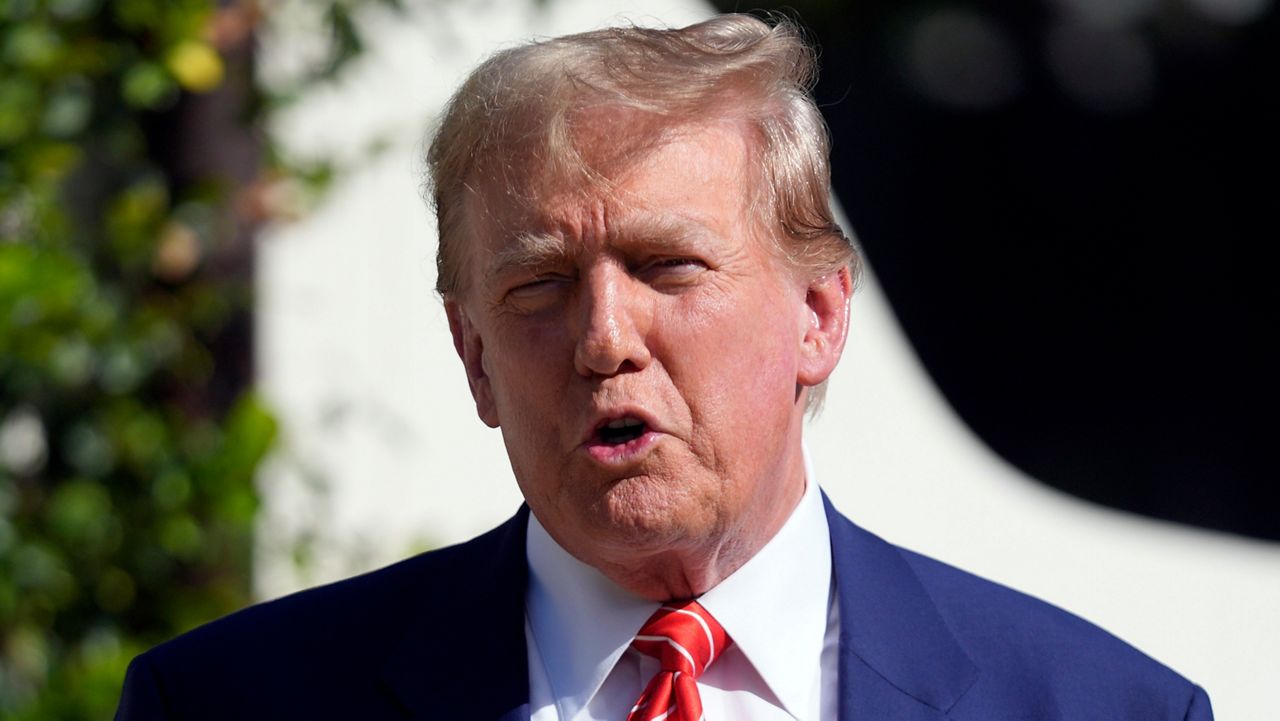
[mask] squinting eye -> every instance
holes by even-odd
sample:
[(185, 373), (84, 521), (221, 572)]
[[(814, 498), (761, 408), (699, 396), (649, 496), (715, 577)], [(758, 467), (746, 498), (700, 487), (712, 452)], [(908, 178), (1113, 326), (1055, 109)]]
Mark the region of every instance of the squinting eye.
[(666, 258), (652, 262), (642, 268), (639, 273), (640, 276), (655, 279), (678, 279), (688, 277), (699, 273), (707, 268), (705, 263), (697, 259), (684, 257)]
[(523, 284), (513, 288), (509, 292), (510, 295), (517, 296), (522, 296), (531, 295), (546, 290), (553, 281), (547, 280), (541, 280)]
[(560, 276), (550, 276), (524, 283), (510, 289), (507, 293), (509, 299), (519, 301), (528, 301), (535, 300), (549, 296), (564, 287), (569, 280)]

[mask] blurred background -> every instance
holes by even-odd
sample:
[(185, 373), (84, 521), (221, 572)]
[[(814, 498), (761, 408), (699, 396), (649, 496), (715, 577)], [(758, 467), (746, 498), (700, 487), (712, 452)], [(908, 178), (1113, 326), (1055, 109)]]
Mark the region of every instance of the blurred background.
[[(472, 536), (506, 519), (521, 502), (497, 434), (476, 419), (433, 287), (434, 225), (421, 198), (423, 142), (449, 93), (483, 56), (523, 39), (627, 22), (681, 25), (742, 5), (687, 0), (0, 0), (0, 719), (99, 719), (112, 714), (128, 659), (150, 645), (237, 608)], [(1081, 613), (1207, 687), (1220, 719), (1270, 719), (1280, 666), (1280, 512), (1266, 434), (1274, 424), (1274, 295), (1264, 259), (1276, 233), (1277, 11), (1271, 0), (1041, 0), (1037, 2), (789, 2), (822, 48), (822, 77), (815, 93), (833, 128), (836, 197), (871, 266), (854, 304), (851, 344), (807, 440), (816, 476), (838, 507), (872, 532)]]

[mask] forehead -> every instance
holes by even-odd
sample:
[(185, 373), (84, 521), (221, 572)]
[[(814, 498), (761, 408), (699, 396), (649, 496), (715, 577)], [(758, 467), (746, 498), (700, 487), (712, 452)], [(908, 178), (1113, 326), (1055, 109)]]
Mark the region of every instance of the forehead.
[(576, 167), (556, 168), (547, 163), (492, 174), (473, 185), (465, 211), (470, 232), (473, 260), (483, 267), (483, 256), (529, 234), (543, 234), (567, 240), (609, 240), (635, 233), (641, 234), (680, 228), (726, 230), (731, 226), (749, 225), (754, 233), (758, 171), (753, 137), (744, 124), (728, 121), (683, 125), (660, 129), (640, 128), (613, 113), (600, 113), (575, 127)]

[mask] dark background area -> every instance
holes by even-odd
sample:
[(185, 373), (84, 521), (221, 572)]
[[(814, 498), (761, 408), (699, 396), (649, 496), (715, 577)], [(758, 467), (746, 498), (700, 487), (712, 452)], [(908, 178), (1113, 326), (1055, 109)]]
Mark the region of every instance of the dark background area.
[[(814, 93), (832, 129), (835, 191), (893, 308), (925, 366), (956, 411), (997, 453), (1040, 481), (1085, 499), (1151, 516), (1268, 539), (1280, 539), (1280, 512), (1271, 447), (1276, 411), (1275, 296), (1271, 247), (1277, 242), (1279, 84), (1277, 9), (1268, 0), (1066, 0), (1008, 3), (798, 2), (765, 6), (801, 19), (821, 49), (821, 77)], [(721, 0), (720, 10), (747, 9)]]

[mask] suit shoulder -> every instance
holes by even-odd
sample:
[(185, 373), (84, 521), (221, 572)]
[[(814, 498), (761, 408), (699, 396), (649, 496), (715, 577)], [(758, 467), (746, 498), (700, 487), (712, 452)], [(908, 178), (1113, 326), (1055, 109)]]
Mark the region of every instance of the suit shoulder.
[(280, 649), (292, 653), (309, 648), (319, 651), (336, 644), (349, 648), (353, 643), (367, 645), (394, 638), (394, 634), (379, 633), (380, 629), (400, 628), (421, 611), (410, 602), (452, 586), (447, 580), (455, 573), (459, 558), (468, 554), (467, 543), (418, 555), (367, 573), (256, 604), (200, 626), (153, 649), (150, 653), (172, 662), (185, 655), (206, 659), (249, 650)]
[(131, 710), (164, 706), (169, 717), (193, 719), (220, 718), (353, 717), (378, 718), (391, 713), (391, 699), (382, 689), (382, 666), (410, 643), (430, 643), (430, 635), (421, 633), (423, 625), (440, 618), (458, 617), (459, 610), (475, 604), (476, 580), (494, 576), (502, 553), (514, 557), (508, 543), (522, 527), (519, 514), (513, 521), (466, 543), (426, 553), (372, 572), (251, 606), (199, 627), (154, 648), (135, 659), (127, 679), (118, 718), (163, 718), (157, 713), (135, 713)]
[(1002, 715), (984, 699), (983, 690), (1016, 688), (1024, 707), (1018, 711), (1026, 717), (1057, 718), (1057, 714), (1044, 715), (1048, 709), (1076, 709), (1080, 718), (1173, 719), (1194, 718), (1192, 707), (1209, 707), (1204, 692), (1182, 676), (1100, 627), (1052, 604), (915, 552), (899, 549), (962, 647), (982, 671), (974, 690), (960, 705), (975, 707), (979, 716), (999, 719)]

